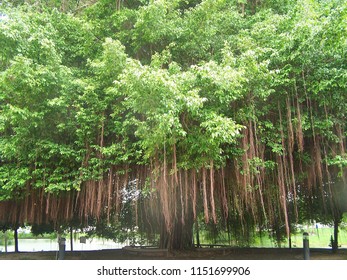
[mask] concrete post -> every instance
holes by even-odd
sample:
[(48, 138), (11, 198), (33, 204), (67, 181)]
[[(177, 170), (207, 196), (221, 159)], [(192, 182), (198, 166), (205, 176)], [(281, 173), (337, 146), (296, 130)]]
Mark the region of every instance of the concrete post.
[(306, 232), (304, 232), (303, 235), (303, 244), (304, 256), (304, 260), (309, 260), (310, 258), (309, 241), (309, 234)]
[(66, 239), (64, 238), (59, 238), (59, 242), (58, 240), (59, 246), (59, 251), (58, 260), (64, 260), (65, 255)]

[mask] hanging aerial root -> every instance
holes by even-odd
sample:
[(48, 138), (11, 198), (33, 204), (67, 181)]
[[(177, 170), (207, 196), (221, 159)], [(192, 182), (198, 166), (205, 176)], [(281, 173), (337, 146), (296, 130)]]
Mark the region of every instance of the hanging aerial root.
[(202, 178), (203, 196), (203, 203), (204, 211), (205, 223), (208, 223), (209, 221), (209, 211), (208, 207), (207, 192), (206, 172), (206, 168), (204, 166), (202, 169)]
[(191, 171), (191, 180), (192, 188), (191, 188), (193, 204), (192, 202), (193, 213), (193, 217), (195, 221), (197, 217), (197, 210), (196, 212), (197, 204), (197, 187), (196, 172), (193, 168)]
[(297, 119), (296, 134), (298, 149), (300, 153), (303, 153), (304, 149), (304, 139), (302, 127), (302, 121), (301, 112), (300, 103), (298, 95), (298, 91), (296, 82), (295, 80), (294, 87), (295, 91), (296, 109)]
[(290, 234), (290, 230), (288, 216), (287, 208), (286, 193), (284, 178), (284, 173), (282, 160), (280, 156), (278, 156), (277, 159), (278, 169), (278, 173), (277, 177), (278, 181), (278, 185), (280, 189), (280, 199), (282, 208), (284, 215), (285, 221), (285, 225), (287, 237), (289, 240)]
[(213, 221), (216, 225), (217, 221), (217, 219), (215, 207), (214, 188), (215, 188), (214, 175), (214, 169), (213, 162), (211, 159), (210, 166), (210, 198), (211, 212)]

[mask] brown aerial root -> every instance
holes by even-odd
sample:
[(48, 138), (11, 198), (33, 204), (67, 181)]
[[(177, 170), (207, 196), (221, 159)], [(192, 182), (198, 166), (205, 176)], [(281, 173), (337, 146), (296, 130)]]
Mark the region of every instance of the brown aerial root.
[(107, 193), (107, 202), (106, 206), (107, 208), (107, 223), (111, 222), (110, 221), (111, 202), (112, 200), (113, 182), (114, 178), (113, 177), (113, 166), (111, 166), (109, 170), (108, 176)]
[(294, 150), (294, 135), (292, 121), (291, 110), (291, 106), (289, 96), (286, 100), (287, 119), (288, 121), (288, 154), (290, 170), (291, 187), (291, 191), (293, 195), (294, 202), (295, 220), (299, 219), (298, 218), (297, 202), (296, 183), (295, 177), (294, 162), (293, 156)]
[[(161, 208), (165, 223), (167, 232), (172, 232), (172, 218), (170, 208), (170, 195), (169, 193), (170, 189), (168, 177), (167, 172), (166, 160), (166, 156), (164, 154), (164, 165), (162, 171), (163, 175), (159, 177), (157, 186), (158, 192), (159, 190)], [(160, 171), (161, 170), (160, 165), (157, 167)]]
[(204, 166), (202, 169), (202, 180), (203, 198), (203, 203), (204, 211), (205, 223), (209, 223), (209, 211), (208, 207), (207, 192), (206, 172), (206, 168)]
[(190, 186), (188, 182), (188, 174), (187, 170), (184, 170), (184, 195), (185, 205), (184, 210), (187, 215), (188, 215), (189, 211), (189, 186)]
[(226, 186), (225, 179), (226, 181), (224, 168), (223, 166), (220, 170), (219, 174), (220, 188), (220, 198), (222, 210), (222, 213), (225, 220), (229, 219), (228, 218), (229, 213), (228, 200)]
[[(182, 181), (182, 176), (181, 171), (178, 173), (179, 193), (180, 204), (181, 212), (181, 224), (184, 225), (185, 223), (185, 206), (186, 202), (184, 194), (184, 189), (185, 187)], [(177, 174), (175, 175), (176, 177), (177, 175)]]
[(288, 182), (288, 178), (287, 171), (288, 169), (286, 163), (287, 163), (286, 158), (286, 153), (287, 153), (285, 145), (285, 139), (283, 130), (282, 119), (282, 115), (279, 101), (278, 103), (279, 119), (281, 136), (282, 144), (282, 156), (278, 155), (277, 157), (278, 171), (277, 177), (278, 185), (280, 189), (280, 201), (283, 211), (285, 219), (285, 224), (287, 236), (289, 239), (290, 235), (290, 230), (288, 217), (287, 206), (287, 199), (286, 182)]
[(197, 185), (196, 172), (193, 168), (191, 171), (191, 186), (192, 184), (191, 191), (192, 198), (193, 204), (192, 202), (193, 213), (193, 217), (195, 221), (197, 217)]
[(304, 137), (302, 127), (302, 121), (301, 112), (300, 103), (298, 95), (298, 91), (296, 83), (296, 80), (294, 84), (295, 93), (296, 113), (297, 117), (296, 136), (299, 153), (303, 153), (304, 149)]
[(335, 128), (336, 130), (339, 141), (340, 153), (343, 156), (345, 156), (346, 152), (344, 151), (346, 150), (345, 145), (345, 138), (344, 134), (343, 129), (342, 129), (340, 124), (336, 124)]
[(288, 216), (287, 208), (286, 193), (283, 165), (282, 160), (280, 156), (277, 157), (278, 171), (277, 177), (278, 183), (278, 185), (280, 189), (280, 202), (282, 207), (285, 220), (285, 224), (287, 236), (289, 239), (290, 235), (290, 230)]
[(215, 207), (214, 190), (214, 184), (215, 186), (214, 177), (214, 171), (213, 162), (211, 159), (210, 164), (210, 198), (211, 212), (213, 221), (216, 225), (217, 221), (217, 219)]

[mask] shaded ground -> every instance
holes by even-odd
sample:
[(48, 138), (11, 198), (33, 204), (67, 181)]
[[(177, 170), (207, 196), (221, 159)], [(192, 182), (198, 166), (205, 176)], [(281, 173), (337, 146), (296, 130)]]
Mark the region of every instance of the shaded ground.
[[(199, 249), (184, 251), (177, 251), (169, 252), (164, 254), (161, 252), (156, 253), (155, 251), (149, 254), (127, 252), (121, 249), (110, 250), (84, 251), (66, 252), (65, 257), (66, 260), (123, 260), (144, 260), (148, 259), (157, 260), (189, 260), (187, 259), (196, 260), (200, 259), (205, 260), (213, 259), (230, 260), (303, 260), (303, 252), (301, 248), (290, 249), (256, 248), (218, 248), (216, 249)], [(55, 260), (57, 256), (57, 252), (49, 251), (51, 252), (36, 252), (4, 253), (0, 253), (0, 260)], [(347, 249), (341, 249), (335, 254), (332, 253), (330, 249), (311, 249), (310, 254), (310, 260), (347, 260)]]

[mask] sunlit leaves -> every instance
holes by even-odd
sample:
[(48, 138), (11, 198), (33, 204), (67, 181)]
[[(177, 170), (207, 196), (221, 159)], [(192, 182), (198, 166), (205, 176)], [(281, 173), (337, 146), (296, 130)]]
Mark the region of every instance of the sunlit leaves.
[[(26, 170), (25, 174), (18, 179), (10, 174), (2, 173), (3, 187), (9, 189), (9, 194), (16, 196), (16, 191), (25, 185), (33, 187), (49, 187), (48, 177), (59, 178), (60, 183), (65, 184), (67, 188), (73, 188), (72, 177), (65, 175), (75, 172), (77, 160), (73, 145), (70, 141), (73, 136), (75, 127), (72, 131), (71, 108), (74, 92), (69, 92), (73, 87), (72, 72), (66, 67), (61, 64), (61, 50), (56, 46), (60, 44), (55, 36), (56, 31), (49, 20), (49, 15), (37, 14), (30, 12), (26, 13), (19, 11), (8, 14), (10, 18), (5, 29), (1, 30), (4, 39), (3, 43), (13, 47), (13, 39), (16, 46), (11, 55), (7, 53), (7, 62), (0, 77), (1, 101), (0, 105), (1, 115), (1, 145), (0, 158), (5, 168), (16, 165), (15, 169)], [(53, 184), (46, 191), (54, 191)], [(72, 144), (69, 148), (67, 143)], [(61, 172), (60, 176), (56, 172)]]
[(24, 194), (23, 190), (24, 191), (30, 179), (30, 173), (28, 167), (19, 167), (19, 168), (12, 164), (7, 164), (9, 165), (4, 165), (0, 166), (0, 200), (7, 200), (14, 197), (19, 200)]

